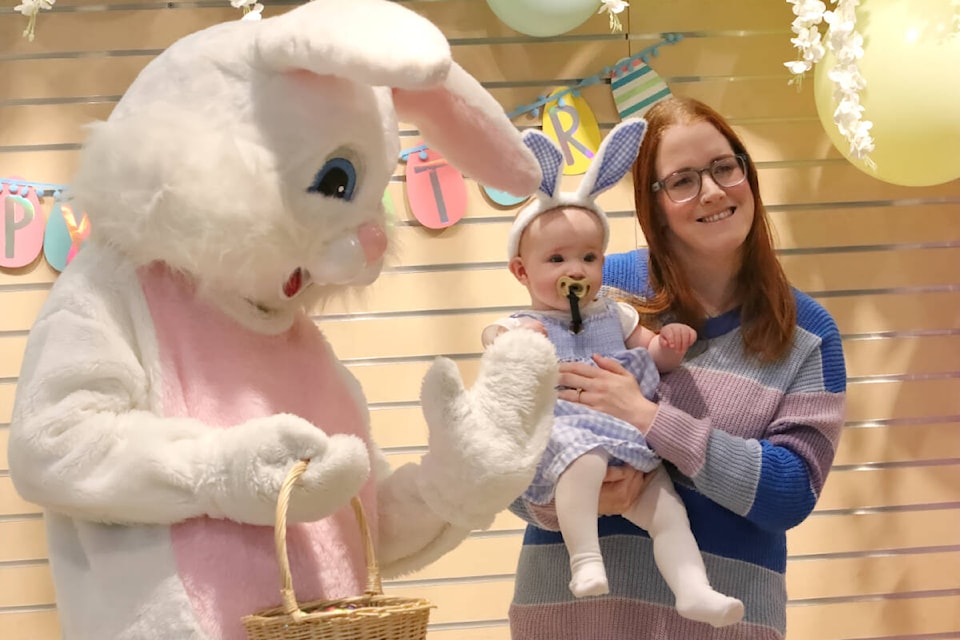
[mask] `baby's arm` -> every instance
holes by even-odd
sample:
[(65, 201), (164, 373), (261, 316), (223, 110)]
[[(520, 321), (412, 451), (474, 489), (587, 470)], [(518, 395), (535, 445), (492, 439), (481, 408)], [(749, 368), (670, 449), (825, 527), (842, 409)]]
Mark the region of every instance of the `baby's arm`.
[[(673, 370), (681, 363), (686, 352), (696, 339), (696, 331), (687, 325), (676, 323), (672, 323), (664, 326), (659, 334), (655, 334), (651, 331), (639, 326), (628, 339), (627, 346), (631, 348), (635, 346), (643, 346), (642, 341), (646, 341), (646, 346), (657, 368), (662, 374)], [(638, 344), (631, 345), (630, 339), (640, 331), (650, 335), (637, 339)]]
[(482, 346), (486, 348), (500, 335), (508, 331), (520, 328), (524, 328), (532, 330), (546, 336), (547, 334), (545, 327), (541, 322), (532, 318), (524, 317), (509, 317), (500, 319), (484, 328), (481, 335)]

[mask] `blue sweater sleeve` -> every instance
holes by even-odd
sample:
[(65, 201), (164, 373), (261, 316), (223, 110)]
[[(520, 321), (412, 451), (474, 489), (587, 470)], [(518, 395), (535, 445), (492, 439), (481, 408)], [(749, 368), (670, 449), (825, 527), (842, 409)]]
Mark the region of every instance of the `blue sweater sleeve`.
[(765, 440), (760, 442), (761, 448), (761, 471), (753, 506), (745, 517), (765, 530), (784, 531), (799, 524), (812, 512), (818, 497), (811, 484), (807, 466), (803, 458), (785, 447), (775, 445)]
[(608, 286), (613, 287), (634, 295), (641, 296), (649, 293), (648, 276), (647, 249), (641, 249), (618, 254), (613, 254), (606, 256), (603, 271), (603, 284)]

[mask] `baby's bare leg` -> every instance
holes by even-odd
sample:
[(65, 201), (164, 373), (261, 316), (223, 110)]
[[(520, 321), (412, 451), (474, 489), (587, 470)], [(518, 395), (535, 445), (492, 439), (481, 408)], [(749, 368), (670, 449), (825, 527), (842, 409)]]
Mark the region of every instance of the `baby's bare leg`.
[(597, 508), (600, 489), (607, 470), (608, 456), (603, 450), (595, 449), (579, 457), (563, 472), (558, 480), (555, 495), (557, 516), (570, 559), (572, 577), (569, 587), (572, 593), (578, 597), (602, 595), (608, 592), (608, 584), (599, 545), (597, 522)]
[(744, 609), (741, 601), (715, 591), (709, 583), (700, 551), (690, 529), (689, 522), (685, 508), (666, 471), (661, 468), (656, 471), (636, 504), (624, 514), (625, 518), (648, 531), (653, 541), (654, 559), (664, 579), (676, 597), (676, 607), (680, 616), (720, 627), (735, 623), (742, 620)]

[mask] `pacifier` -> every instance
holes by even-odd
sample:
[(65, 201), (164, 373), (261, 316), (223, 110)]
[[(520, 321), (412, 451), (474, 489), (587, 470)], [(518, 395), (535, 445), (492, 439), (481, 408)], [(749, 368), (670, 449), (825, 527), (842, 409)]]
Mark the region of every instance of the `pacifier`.
[(590, 300), (589, 296), (592, 285), (585, 279), (576, 279), (566, 276), (562, 276), (556, 283), (557, 290), (560, 295), (568, 299), (572, 316), (571, 329), (574, 333), (579, 333), (582, 327), (582, 320), (579, 307), (580, 299), (585, 299)]

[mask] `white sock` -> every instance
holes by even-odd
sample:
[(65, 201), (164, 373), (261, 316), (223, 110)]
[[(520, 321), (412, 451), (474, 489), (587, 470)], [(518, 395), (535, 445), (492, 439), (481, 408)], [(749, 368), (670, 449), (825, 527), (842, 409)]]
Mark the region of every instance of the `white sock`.
[(570, 563), (572, 578), (569, 584), (570, 591), (577, 597), (596, 596), (603, 595), (609, 592), (608, 582), (602, 557), (599, 552), (584, 552), (571, 556)]

